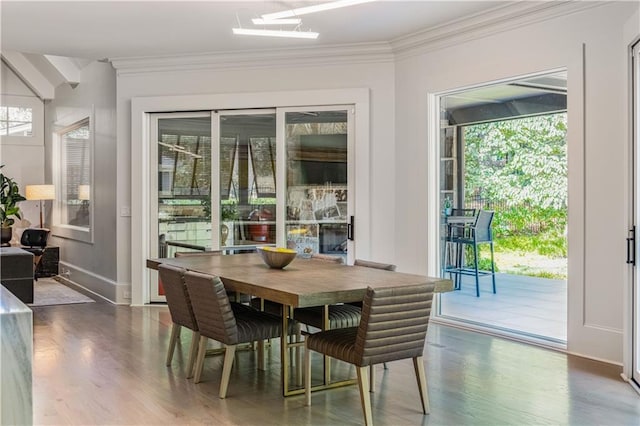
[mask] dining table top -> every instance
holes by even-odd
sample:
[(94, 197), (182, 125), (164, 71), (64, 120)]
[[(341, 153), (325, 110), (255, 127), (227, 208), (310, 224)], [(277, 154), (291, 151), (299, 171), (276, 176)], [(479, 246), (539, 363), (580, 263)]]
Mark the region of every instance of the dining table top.
[(147, 268), (156, 269), (163, 263), (184, 268), (191, 271), (219, 276), (227, 289), (269, 300), (294, 307), (302, 307), (362, 301), (368, 287), (376, 288), (422, 284), (432, 286), (434, 292), (444, 292), (453, 290), (452, 280), (421, 275), (387, 271), (363, 266), (351, 266), (314, 259), (297, 258), (283, 269), (273, 269), (268, 267), (257, 253), (247, 254), (199, 256), (189, 256), (173, 258), (156, 258), (147, 260)]

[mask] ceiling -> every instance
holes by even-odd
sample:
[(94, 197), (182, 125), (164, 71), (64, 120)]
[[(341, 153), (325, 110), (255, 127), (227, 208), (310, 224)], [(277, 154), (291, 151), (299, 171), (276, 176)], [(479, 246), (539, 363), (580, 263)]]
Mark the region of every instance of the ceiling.
[[(218, 1), (2, 1), (0, 5), (0, 43), (3, 59), (17, 73), (20, 66), (33, 67), (53, 88), (63, 83), (78, 84), (78, 71), (94, 60), (108, 60), (192, 55), (284, 50), (295, 51), (302, 49), (376, 43), (394, 43), (426, 31), (450, 30), (457, 21), (493, 16), (516, 6), (535, 4), (527, 1), (431, 0), (379, 0), (327, 11), (303, 15), (300, 30), (320, 32), (317, 40), (240, 36), (232, 34), (232, 27), (256, 28), (250, 20), (263, 14), (323, 3), (327, 0), (285, 1)], [(539, 78), (469, 90), (446, 96), (443, 106), (452, 121), (461, 123), (506, 114), (484, 106), (494, 104), (505, 104), (511, 114), (519, 114), (524, 110), (531, 111), (560, 108), (566, 101), (566, 95), (544, 94), (566, 90), (566, 75), (559, 75), (544, 82)], [(35, 91), (43, 100), (54, 96)], [(24, 81), (29, 79), (20, 73)]]
[(567, 107), (567, 71), (558, 72), (528, 77), (512, 81), (481, 86), (450, 94), (441, 98), (442, 117), (447, 119), (450, 124), (465, 125), (493, 121), (497, 121), (534, 115), (549, 114), (566, 111)]
[(302, 30), (311, 30), (321, 33), (317, 40), (253, 37), (233, 35), (231, 29), (236, 26), (252, 27), (251, 19), (260, 15), (325, 2), (321, 1), (183, 1), (102, 1), (4, 1), (0, 2), (1, 49), (25, 53), (91, 59), (143, 57), (315, 47), (321, 47), (358, 43), (388, 42), (423, 30), (432, 29), (462, 18), (506, 7), (515, 2), (501, 1), (433, 1), (427, 0), (405, 1), (377, 1), (302, 16)]

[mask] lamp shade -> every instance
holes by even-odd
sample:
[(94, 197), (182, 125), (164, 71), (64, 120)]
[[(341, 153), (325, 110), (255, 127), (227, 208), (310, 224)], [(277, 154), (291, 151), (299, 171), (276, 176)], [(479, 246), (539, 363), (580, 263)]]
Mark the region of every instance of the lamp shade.
[(26, 193), (25, 195), (27, 200), (51, 200), (55, 199), (55, 185), (26, 185)]
[(78, 199), (81, 200), (90, 200), (90, 185), (79, 185), (78, 188)]

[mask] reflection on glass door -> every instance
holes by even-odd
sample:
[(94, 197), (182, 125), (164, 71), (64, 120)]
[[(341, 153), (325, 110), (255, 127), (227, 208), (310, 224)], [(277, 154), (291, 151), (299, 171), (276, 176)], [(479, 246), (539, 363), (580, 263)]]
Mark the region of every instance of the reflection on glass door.
[(276, 159), (276, 115), (274, 110), (226, 112), (218, 114), (219, 122), (219, 194), (214, 194), (214, 199), (219, 199), (219, 247), (225, 251), (234, 253), (252, 249), (258, 245), (275, 244), (276, 240), (276, 181), (275, 177)]
[(334, 110), (332, 111), (311, 111), (289, 112), (285, 113), (286, 153), (287, 160), (286, 177), (286, 237), (288, 246), (295, 249), (303, 256), (309, 256), (313, 253), (322, 253), (346, 257), (350, 233), (349, 228), (352, 216), (348, 207), (349, 194), (348, 187), (348, 110)]
[[(354, 222), (352, 164), (353, 124), (351, 107), (326, 107), (273, 109), (154, 114), (150, 116), (150, 182), (149, 252), (151, 257), (173, 257), (176, 252), (218, 250), (231, 254), (253, 251), (259, 245), (286, 245), (294, 248), (303, 256), (320, 253), (346, 257), (353, 254), (353, 226)], [(150, 301), (164, 301), (163, 290), (155, 271), (150, 271)], [(278, 164), (285, 172), (278, 176)]]
[[(150, 237), (157, 240), (157, 244), (152, 244), (150, 251), (151, 257), (173, 257), (176, 251), (201, 251), (211, 248), (211, 113), (180, 114), (153, 115), (151, 130), (151, 156), (155, 159), (152, 175), (157, 177), (151, 180), (151, 193), (157, 196), (152, 196), (150, 220)], [(150, 297), (151, 301), (163, 301), (164, 292), (155, 272), (151, 272), (151, 282)]]

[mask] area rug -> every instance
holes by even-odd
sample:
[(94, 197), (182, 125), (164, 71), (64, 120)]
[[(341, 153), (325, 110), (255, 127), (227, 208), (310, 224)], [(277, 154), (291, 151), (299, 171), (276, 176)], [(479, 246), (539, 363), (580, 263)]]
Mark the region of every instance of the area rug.
[(34, 282), (34, 303), (28, 305), (33, 306), (45, 306), (71, 304), (88, 303), (96, 302), (94, 300), (76, 291), (65, 285), (58, 282), (51, 278), (40, 278)]

